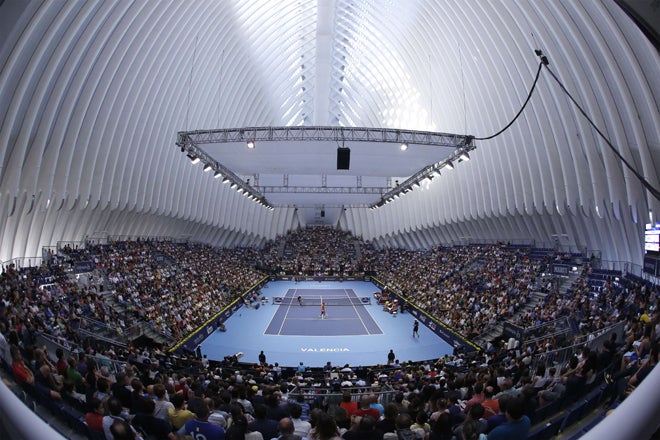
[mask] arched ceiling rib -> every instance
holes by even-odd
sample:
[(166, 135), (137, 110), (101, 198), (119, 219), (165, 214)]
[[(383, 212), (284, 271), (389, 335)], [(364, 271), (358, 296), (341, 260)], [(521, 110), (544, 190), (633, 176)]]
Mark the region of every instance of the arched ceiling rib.
[[(410, 129), (486, 136), (497, 131), (513, 117), (525, 99), (538, 64), (532, 49), (543, 49), (554, 72), (621, 153), (657, 189), (660, 154), (658, 99), (660, 84), (658, 52), (616, 2), (559, 0), (466, 2), (458, 0), (362, 1), (352, 0), (120, 1), (3, 1), (0, 10), (0, 260), (38, 250), (59, 240), (78, 240), (95, 232), (183, 235), (218, 244), (259, 243), (300, 225), (319, 220), (317, 210), (295, 212), (291, 207), (268, 213), (188, 163), (174, 146), (177, 132), (208, 128), (297, 125), (334, 125)], [(596, 230), (614, 234), (613, 241), (627, 241), (604, 250), (613, 258), (641, 259), (641, 229), (652, 211), (657, 219), (660, 206), (614, 155), (544, 69), (527, 109), (508, 131), (493, 140), (479, 142), (471, 161), (436, 179), (426, 188), (374, 212), (356, 209), (328, 211), (326, 220), (380, 243), (429, 246), (459, 238), (460, 234), (483, 235), (475, 238), (519, 238), (567, 233), (575, 246), (602, 247)]]

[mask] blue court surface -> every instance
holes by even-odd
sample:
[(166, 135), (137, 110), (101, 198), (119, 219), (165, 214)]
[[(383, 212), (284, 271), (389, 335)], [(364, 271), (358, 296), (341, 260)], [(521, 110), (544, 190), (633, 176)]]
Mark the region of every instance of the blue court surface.
[[(452, 346), (421, 324), (418, 338), (412, 336), (413, 316), (407, 313), (393, 316), (376, 303), (373, 294), (380, 290), (370, 282), (351, 281), (337, 282), (302, 282), (278, 281), (270, 282), (262, 288), (262, 296), (266, 297), (267, 302), (258, 308), (243, 307), (225, 322), (226, 332), (214, 331), (201, 345), (201, 351), (212, 360), (222, 360), (227, 356), (242, 352), (241, 362), (256, 363), (261, 349), (266, 354), (268, 364), (277, 362), (282, 366), (296, 366), (301, 362), (310, 367), (320, 367), (331, 361), (333, 365), (345, 365), (358, 366), (384, 364), (391, 348), (400, 361), (415, 361), (438, 358), (453, 352)], [(325, 303), (325, 318), (321, 317), (321, 302)], [(371, 298), (371, 304), (365, 304), (365, 297)]]
[(302, 288), (288, 289), (284, 297), (276, 297), (274, 303), (280, 303), (265, 333), (269, 335), (330, 336), (354, 336), (384, 334), (367, 309), (366, 304), (371, 297), (359, 298), (353, 289), (331, 289), (315, 287), (317, 288)]

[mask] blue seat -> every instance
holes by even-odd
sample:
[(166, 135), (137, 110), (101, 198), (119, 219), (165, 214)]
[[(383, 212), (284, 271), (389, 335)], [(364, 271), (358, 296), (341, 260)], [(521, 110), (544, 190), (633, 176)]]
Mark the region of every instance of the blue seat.
[(570, 427), (581, 419), (585, 413), (585, 410), (587, 406), (587, 400), (582, 400), (577, 403), (569, 408), (566, 416), (563, 421), (559, 430), (561, 432), (565, 431), (566, 429)]
[(565, 418), (564, 416), (554, 418), (547, 423), (531, 431), (526, 440), (548, 440), (557, 435), (559, 431), (561, 425)]
[(73, 429), (78, 435), (87, 436), (88, 432), (88, 427), (84, 420), (84, 415), (77, 411), (73, 409), (66, 406), (62, 406), (60, 410), (60, 414), (69, 428)]
[(589, 393), (585, 398), (586, 403), (584, 409), (584, 415), (587, 415), (597, 408), (600, 403), (604, 388), (602, 387), (598, 387)]

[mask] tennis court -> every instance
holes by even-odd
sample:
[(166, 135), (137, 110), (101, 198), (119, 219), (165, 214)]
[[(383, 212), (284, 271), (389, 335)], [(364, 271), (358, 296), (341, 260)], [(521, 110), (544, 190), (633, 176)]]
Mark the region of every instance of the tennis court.
[[(335, 365), (367, 366), (387, 363), (387, 352), (392, 348), (400, 361), (415, 361), (438, 358), (453, 352), (453, 347), (424, 326), (420, 326), (420, 338), (412, 337), (413, 317), (408, 312), (393, 316), (376, 303), (373, 294), (378, 288), (370, 282), (356, 281), (330, 282), (308, 282), (278, 281), (269, 283), (261, 289), (266, 302), (257, 308), (242, 307), (225, 322), (226, 332), (214, 331), (200, 344), (201, 352), (213, 360), (220, 360), (239, 352), (243, 353), (242, 362), (257, 363), (260, 350), (265, 352), (268, 364), (277, 362), (282, 366), (295, 366), (302, 362), (309, 367), (321, 367), (329, 360)], [(326, 304), (326, 319), (320, 319), (320, 304), (321, 296)], [(297, 298), (300, 294), (303, 298), (303, 306), (298, 305)], [(370, 304), (362, 303), (363, 297), (371, 297)], [(335, 305), (336, 301), (351, 305)]]
[[(308, 336), (329, 335), (338, 336), (382, 334), (382, 330), (374, 320), (365, 306), (371, 304), (371, 298), (367, 296), (358, 297), (353, 289), (301, 288), (287, 290), (283, 297), (274, 297), (273, 302), (278, 308), (264, 334), (269, 335), (304, 335)], [(324, 316), (321, 315), (322, 303), (324, 307)]]

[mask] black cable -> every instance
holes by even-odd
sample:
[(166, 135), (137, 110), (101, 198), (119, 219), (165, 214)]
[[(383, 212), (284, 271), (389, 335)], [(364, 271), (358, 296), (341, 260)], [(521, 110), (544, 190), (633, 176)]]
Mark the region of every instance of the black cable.
[(526, 100), (522, 106), (519, 111), (515, 116), (506, 126), (496, 133), (490, 136), (486, 137), (475, 137), (474, 140), (488, 140), (500, 135), (510, 127), (517, 119), (521, 114), (530, 100), (532, 96), (534, 90), (539, 78), (542, 67), (544, 63), (542, 60), (539, 64), (535, 79), (530, 90)]
[(646, 189), (650, 192), (652, 196), (658, 200), (660, 200), (660, 191), (654, 187), (624, 158), (605, 135), (601, 131), (591, 119), (584, 110), (572, 96), (562, 83), (548, 66), (548, 65), (542, 62), (541, 65), (545, 65), (545, 66), (560, 87), (582, 114), (615, 154), (630, 170), (639, 180)]

